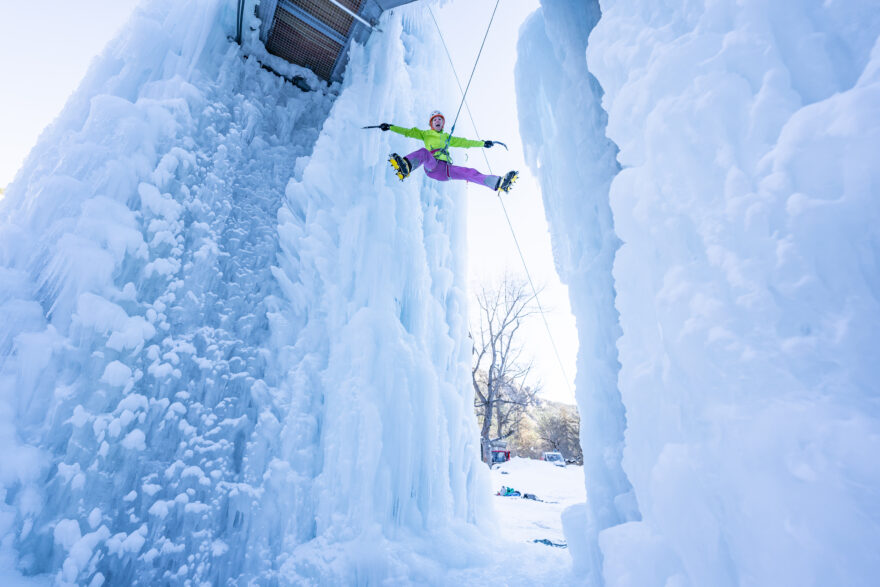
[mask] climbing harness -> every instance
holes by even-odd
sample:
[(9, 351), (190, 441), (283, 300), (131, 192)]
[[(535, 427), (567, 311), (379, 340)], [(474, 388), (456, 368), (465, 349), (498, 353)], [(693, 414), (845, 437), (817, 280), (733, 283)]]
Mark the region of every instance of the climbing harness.
[[(532, 291), (559, 366), (569, 392), (573, 394), (571, 384), (562, 361), (543, 308), (519, 243), (513, 226), (503, 200), (499, 194), (498, 200), (501, 206), (530, 286)], [(496, 4), (468, 82), (467, 88), (463, 89), (441, 30), (430, 6), (429, 12), (442, 43), (458, 86), (462, 94), (462, 99), (447, 141), (447, 147), (454, 131), (462, 106), (466, 108), (471, 122), (478, 139), (480, 135), (469, 107), (466, 103), (466, 95), (468, 90), (485, 43), (500, 0), (496, 0)], [(494, 175), (492, 168), (485, 150), (481, 150), (490, 173)]]

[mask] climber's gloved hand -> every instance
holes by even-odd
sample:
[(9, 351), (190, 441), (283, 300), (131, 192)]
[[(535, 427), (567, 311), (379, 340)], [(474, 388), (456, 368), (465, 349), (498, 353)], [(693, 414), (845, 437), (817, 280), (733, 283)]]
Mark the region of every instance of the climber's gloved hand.
[(486, 140), (485, 142), (484, 140), (484, 146), (485, 148), (489, 148), (493, 147), (495, 143), (494, 142), (490, 140)]
[(387, 131), (390, 129), (391, 125), (392, 124), (386, 123), (381, 123), (379, 126), (379, 128), (383, 131)]

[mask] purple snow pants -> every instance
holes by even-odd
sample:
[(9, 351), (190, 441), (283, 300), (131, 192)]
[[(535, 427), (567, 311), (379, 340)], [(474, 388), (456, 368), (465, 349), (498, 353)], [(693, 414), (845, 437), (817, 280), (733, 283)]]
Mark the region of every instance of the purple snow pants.
[(485, 175), (472, 168), (457, 166), (434, 158), (433, 153), (425, 148), (421, 148), (405, 156), (412, 165), (412, 171), (423, 165), (427, 176), (438, 181), (457, 180), (462, 180), (483, 185), (492, 189), (494, 189), (500, 177), (495, 175)]

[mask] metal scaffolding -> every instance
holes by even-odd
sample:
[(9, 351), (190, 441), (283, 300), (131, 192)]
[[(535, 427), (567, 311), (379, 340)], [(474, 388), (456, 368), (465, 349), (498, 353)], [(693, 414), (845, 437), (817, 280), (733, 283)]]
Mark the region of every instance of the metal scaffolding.
[[(382, 11), (413, 2), (415, 0), (264, 0), (257, 6), (257, 16), (261, 19), (260, 37), (269, 53), (276, 55), (292, 63), (309, 68), (324, 81), (340, 81), (347, 59), (348, 49), (352, 41), (363, 42), (375, 28)], [(241, 43), (241, 30), (245, 0), (239, 0), (237, 39)]]

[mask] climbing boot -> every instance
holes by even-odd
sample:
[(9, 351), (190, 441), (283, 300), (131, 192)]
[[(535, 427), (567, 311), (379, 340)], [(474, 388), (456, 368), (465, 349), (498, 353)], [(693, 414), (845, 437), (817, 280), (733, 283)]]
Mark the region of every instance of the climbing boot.
[(509, 171), (505, 176), (500, 178), (496, 186), (496, 191), (502, 191), (506, 193), (510, 191), (511, 187), (518, 178), (518, 171)]
[(389, 162), (395, 171), (398, 178), (402, 181), (409, 176), (412, 166), (410, 162), (406, 157), (402, 157), (395, 153), (390, 154)]

